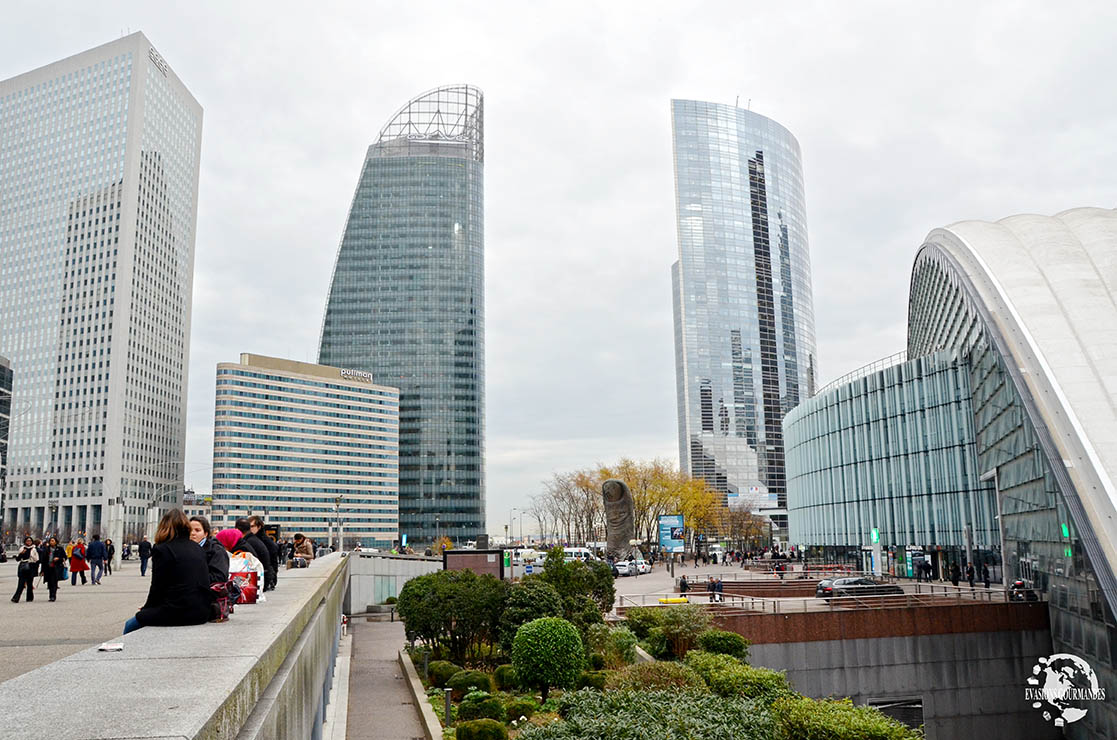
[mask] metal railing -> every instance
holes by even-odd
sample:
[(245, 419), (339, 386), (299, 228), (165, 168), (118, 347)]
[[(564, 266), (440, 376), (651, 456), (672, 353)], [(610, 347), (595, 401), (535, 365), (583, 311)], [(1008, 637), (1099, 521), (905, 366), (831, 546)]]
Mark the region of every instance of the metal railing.
[[(723, 593), (713, 594), (702, 590), (691, 591), (684, 594), (672, 592), (618, 595), (615, 604), (616, 609), (669, 606), (659, 600), (686, 597), (688, 603), (705, 605), (716, 609), (719, 615), (726, 616), (761, 614), (781, 614), (869, 609), (887, 609), (955, 605), (966, 603), (1000, 603), (1014, 600), (1010, 591), (998, 588), (968, 587), (937, 584), (916, 583), (902, 594), (862, 595), (840, 595), (827, 598), (813, 597), (774, 598)], [(1041, 594), (1034, 592), (1036, 599), (1027, 603), (1036, 603), (1044, 600)]]

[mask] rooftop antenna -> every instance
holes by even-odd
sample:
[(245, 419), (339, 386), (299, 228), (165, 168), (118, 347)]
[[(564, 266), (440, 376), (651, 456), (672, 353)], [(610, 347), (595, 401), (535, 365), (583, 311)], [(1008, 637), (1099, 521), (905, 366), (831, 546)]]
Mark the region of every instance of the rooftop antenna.
[(739, 107), (739, 95), (737, 95), (735, 101), (735, 107)]
[(749, 98), (747, 104), (747, 108), (750, 112), (751, 110), (751, 98)]

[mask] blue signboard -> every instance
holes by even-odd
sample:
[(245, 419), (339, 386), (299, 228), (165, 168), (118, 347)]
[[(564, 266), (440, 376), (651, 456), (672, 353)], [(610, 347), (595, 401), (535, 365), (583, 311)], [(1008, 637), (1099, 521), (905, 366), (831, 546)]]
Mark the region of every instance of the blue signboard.
[(533, 565), (529, 563), (525, 565), (525, 575), (532, 575), (533, 573)]
[(658, 517), (659, 543), (663, 552), (683, 552), (685, 544), (684, 525), (683, 515), (664, 515)]

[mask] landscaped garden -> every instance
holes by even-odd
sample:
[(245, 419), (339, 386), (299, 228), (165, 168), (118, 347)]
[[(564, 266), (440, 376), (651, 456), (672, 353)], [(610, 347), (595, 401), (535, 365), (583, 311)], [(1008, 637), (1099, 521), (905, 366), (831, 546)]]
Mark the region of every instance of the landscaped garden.
[[(493, 577), (465, 571), (440, 571), (410, 580), (399, 594), (398, 609), (411, 644), (410, 653), (447, 737), (459, 740), (499, 740), (510, 737), (525, 740), (628, 740), (632, 738), (710, 740), (915, 740), (923, 735), (870, 708), (852, 705), (848, 700), (814, 700), (797, 694), (783, 673), (747, 664), (749, 643), (740, 635), (712, 628), (707, 611), (694, 604), (628, 609), (624, 621), (612, 627), (603, 620), (615, 598), (611, 570), (603, 563), (564, 562), (561, 549), (549, 552), (544, 572), (510, 585)], [(637, 663), (637, 643), (656, 660)], [(450, 692), (449, 717), (446, 713), (446, 689)]]

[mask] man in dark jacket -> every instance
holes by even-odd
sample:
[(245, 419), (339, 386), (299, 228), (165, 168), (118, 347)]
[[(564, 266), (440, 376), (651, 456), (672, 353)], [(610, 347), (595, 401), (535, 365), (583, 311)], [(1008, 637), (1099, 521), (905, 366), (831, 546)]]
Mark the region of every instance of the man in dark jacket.
[(268, 583), (271, 566), (271, 559), (268, 550), (262, 541), (252, 535), (251, 527), (249, 519), (245, 517), (236, 519), (235, 527), (242, 533), (242, 538), (239, 545), (256, 556), (260, 561), (265, 571), (264, 580), (264, 584)]
[(265, 533), (263, 518), (253, 515), (249, 520), (251, 536), (263, 544), (268, 554), (269, 560), (264, 561), (265, 569), (265, 580), (264, 591), (274, 590), (277, 584), (277, 578), (279, 563), (279, 548), (275, 541)]
[(93, 534), (91, 542), (86, 551), (86, 559), (89, 563), (91, 570), (90, 576), (93, 585), (100, 585), (102, 576), (104, 571), (104, 563), (108, 554), (105, 545), (101, 540), (99, 534)]
[(140, 564), (141, 576), (145, 576), (149, 560), (150, 560), (152, 551), (152, 546), (145, 534), (138, 548), (138, 552), (140, 560)]

